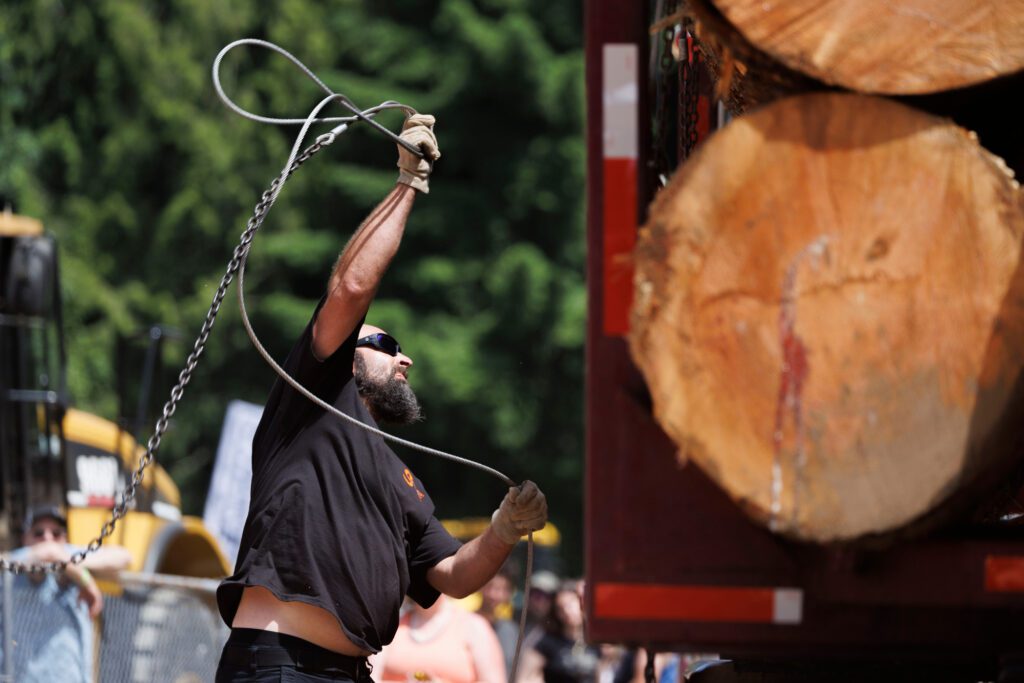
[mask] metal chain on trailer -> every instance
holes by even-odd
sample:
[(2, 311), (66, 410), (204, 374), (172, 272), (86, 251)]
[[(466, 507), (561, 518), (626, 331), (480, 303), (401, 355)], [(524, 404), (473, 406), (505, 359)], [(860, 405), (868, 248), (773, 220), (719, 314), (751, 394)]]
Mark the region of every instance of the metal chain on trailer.
[(679, 37), (681, 42), (680, 47), (682, 52), (678, 71), (678, 95), (677, 112), (678, 116), (677, 131), (678, 159), (680, 163), (688, 158), (698, 143), (699, 99), (699, 85), (701, 69), (701, 58), (695, 35), (695, 27), (692, 18), (686, 17), (683, 21)]
[(680, 0), (659, 0), (655, 12), (655, 21), (651, 31), (657, 29), (658, 39), (652, 42), (651, 49), (657, 59), (652, 59), (652, 66), (657, 66), (652, 77), (655, 98), (651, 143), (651, 155), (653, 171), (660, 185), (664, 186), (674, 170), (677, 160), (672, 158), (670, 142), (675, 138), (677, 132), (673, 130), (675, 121), (670, 111), (671, 105), (670, 95), (676, 87), (677, 66), (673, 48), (676, 37), (677, 25), (671, 18), (677, 11)]
[[(682, 0), (658, 0), (651, 32), (657, 32), (658, 38), (652, 42), (652, 84), (654, 91), (654, 106), (651, 145), (652, 169), (660, 185), (665, 186), (677, 166), (688, 158), (698, 144), (699, 96), (702, 62), (693, 18), (685, 15)], [(674, 103), (669, 100), (674, 90), (675, 96)]]

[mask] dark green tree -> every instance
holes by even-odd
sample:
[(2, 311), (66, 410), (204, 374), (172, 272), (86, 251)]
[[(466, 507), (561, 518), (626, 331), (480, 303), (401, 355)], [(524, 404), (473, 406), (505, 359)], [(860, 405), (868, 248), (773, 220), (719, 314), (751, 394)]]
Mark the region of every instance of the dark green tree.
[[(533, 478), (548, 492), (554, 521), (564, 532), (567, 570), (580, 571), (584, 285), (582, 17), (579, 0), (443, 0), (393, 3), (293, 0), (266, 3), (94, 0), (80, 4), (43, 0), (0, 5), (0, 195), (14, 199), (20, 212), (40, 218), (61, 242), (71, 389), (77, 406), (113, 419), (118, 412), (114, 357), (115, 338), (158, 323), (179, 329), (185, 339), (165, 347), (166, 376), (154, 387), (153, 410), (162, 405), (254, 204), (284, 162), (298, 127), (269, 128), (234, 116), (216, 99), (208, 69), (221, 46), (240, 37), (263, 37), (291, 50), (335, 89), (365, 108), (391, 98), (437, 116), (442, 151), (429, 196), (419, 198), (400, 252), (370, 313), (370, 319), (393, 332), (416, 361), (412, 377), (428, 419), (401, 435), (490, 464), (516, 479)], [(334, 259), (352, 231), (395, 181), (395, 146), (377, 133), (357, 125), (293, 176), (255, 241), (246, 285), (254, 325), (273, 355), (283, 359), (321, 294)], [(231, 293), (158, 458), (180, 485), (188, 512), (201, 512), (226, 404), (233, 397), (261, 403), (274, 377), (248, 343)], [(287, 61), (266, 51), (233, 52), (224, 62), (225, 84), (242, 107), (268, 115), (302, 117), (322, 97)], [(405, 460), (428, 482), (442, 516), (487, 515), (502, 495), (501, 485), (484, 475), (404, 451)], [(401, 114), (384, 113), (378, 120), (399, 129)]]

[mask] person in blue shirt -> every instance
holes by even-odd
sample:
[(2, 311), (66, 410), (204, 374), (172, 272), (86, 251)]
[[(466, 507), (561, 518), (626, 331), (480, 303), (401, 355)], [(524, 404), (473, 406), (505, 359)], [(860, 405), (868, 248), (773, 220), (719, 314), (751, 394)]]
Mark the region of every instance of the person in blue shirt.
[[(106, 545), (90, 555), (80, 564), (69, 565), (63, 574), (22, 574), (14, 578), (12, 589), (12, 627), (8, 635), (14, 642), (13, 652), (15, 680), (25, 683), (51, 683), (55, 681), (70, 683), (90, 683), (93, 679), (93, 620), (103, 610), (103, 597), (92, 574), (109, 577), (130, 563), (130, 555), (126, 548)], [(68, 544), (66, 517), (56, 506), (42, 506), (31, 509), (25, 522), (21, 547), (10, 554), (11, 560), (27, 563), (48, 563), (68, 560), (80, 548)]]

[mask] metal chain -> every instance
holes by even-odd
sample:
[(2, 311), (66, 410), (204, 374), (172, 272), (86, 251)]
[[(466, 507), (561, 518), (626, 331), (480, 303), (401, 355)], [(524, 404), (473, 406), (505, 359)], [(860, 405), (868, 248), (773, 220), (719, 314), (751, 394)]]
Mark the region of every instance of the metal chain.
[(15, 574), (28, 573), (55, 573), (64, 571), (69, 564), (79, 564), (89, 555), (101, 547), (105, 539), (112, 535), (118, 522), (127, 512), (143, 479), (146, 468), (152, 463), (159, 448), (164, 434), (204, 350), (228, 288), (245, 257), (255, 234), (275, 200), (281, 186), (295, 170), (315, 154), (334, 141), (335, 135), (327, 134), (320, 137), (300, 154), (291, 165), (276, 178), (262, 195), (249, 220), (218, 287), (192, 351), (178, 377), (178, 382), (171, 390), (169, 400), (165, 403), (161, 417), (156, 422), (154, 431), (147, 443), (147, 448), (129, 482), (100, 532), (85, 548), (72, 554), (69, 560), (33, 564), (7, 560), (0, 555), (0, 571), (10, 571)]
[[(673, 119), (670, 115), (670, 94), (675, 85), (673, 81), (676, 69), (675, 59), (672, 48), (676, 32), (676, 24), (668, 23), (660, 27), (660, 39), (651, 46), (657, 53), (657, 72), (654, 77), (655, 105), (651, 146), (652, 169), (660, 184), (665, 184), (675, 166), (675, 160), (671, 158), (670, 143), (673, 137)], [(655, 25), (659, 24), (676, 12), (679, 0), (663, 0), (656, 10)]]
[(683, 23), (680, 37), (685, 43), (680, 47), (685, 50), (679, 63), (678, 78), (679, 78), (678, 93), (677, 151), (680, 163), (688, 158), (698, 143), (699, 100), (700, 56), (694, 33), (695, 27), (691, 18), (686, 18)]

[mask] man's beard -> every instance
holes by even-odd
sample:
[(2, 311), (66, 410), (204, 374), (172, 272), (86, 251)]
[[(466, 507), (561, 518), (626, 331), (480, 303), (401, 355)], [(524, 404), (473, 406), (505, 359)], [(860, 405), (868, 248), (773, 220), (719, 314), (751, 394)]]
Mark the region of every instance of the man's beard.
[(422, 420), (422, 414), (417, 398), (408, 383), (393, 376), (387, 378), (371, 377), (362, 357), (357, 353), (354, 359), (354, 376), (359, 393), (373, 416), (378, 422), (396, 425), (406, 425)]

